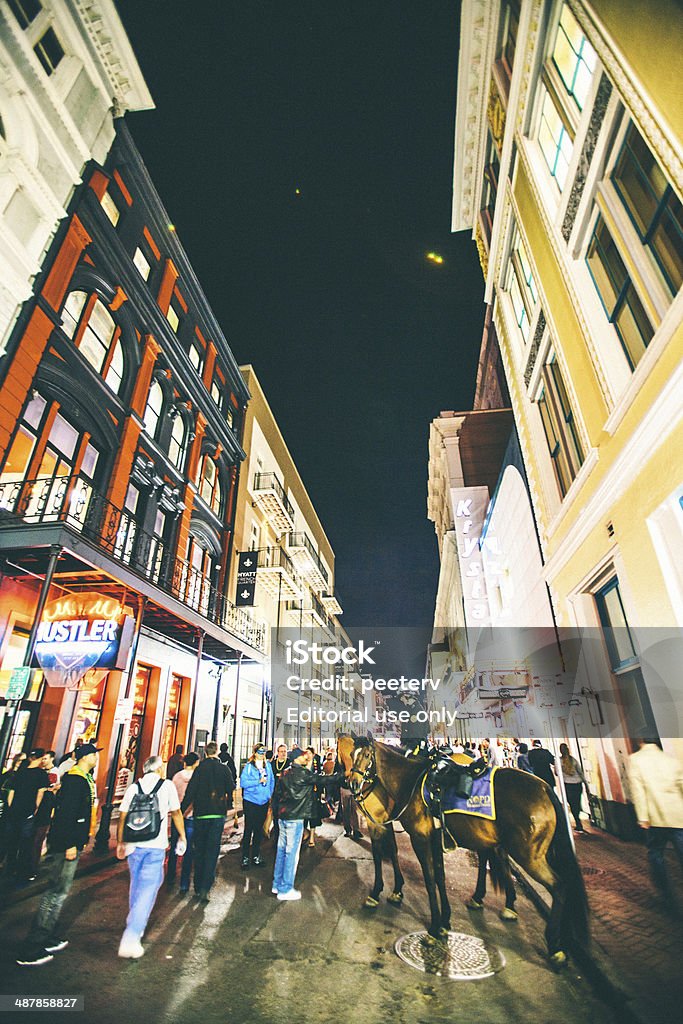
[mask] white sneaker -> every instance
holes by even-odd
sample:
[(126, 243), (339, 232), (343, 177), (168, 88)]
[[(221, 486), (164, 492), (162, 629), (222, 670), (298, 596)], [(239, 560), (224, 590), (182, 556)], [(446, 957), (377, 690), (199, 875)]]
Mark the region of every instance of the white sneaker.
[(283, 893), (282, 892), (278, 893), (277, 898), (281, 901), (295, 901), (300, 900), (302, 896), (301, 892), (293, 889)]
[(140, 941), (138, 940), (128, 940), (124, 941), (122, 938), (118, 951), (118, 957), (125, 958), (137, 959), (143, 956), (145, 951)]
[(271, 890), (272, 894), (278, 895), (279, 894), (279, 890), (275, 887), (273, 886)]

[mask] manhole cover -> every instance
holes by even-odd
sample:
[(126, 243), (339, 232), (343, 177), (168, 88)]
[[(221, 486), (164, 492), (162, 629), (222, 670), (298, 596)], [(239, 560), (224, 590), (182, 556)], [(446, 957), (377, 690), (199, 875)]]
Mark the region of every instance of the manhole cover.
[(412, 967), (425, 973), (443, 977), (453, 980), (473, 980), (489, 977), (503, 969), (505, 962), (503, 954), (497, 949), (478, 937), (458, 932), (448, 932), (448, 938), (435, 943), (428, 942), (429, 937), (426, 931), (407, 934), (395, 942), (395, 950), (400, 959)]

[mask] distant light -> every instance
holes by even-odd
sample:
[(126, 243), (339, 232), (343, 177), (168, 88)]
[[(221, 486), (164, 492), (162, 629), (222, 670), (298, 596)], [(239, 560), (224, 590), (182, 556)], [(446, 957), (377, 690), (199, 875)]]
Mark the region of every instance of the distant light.
[(296, 190), (295, 188), (295, 193), (298, 197), (299, 196), (302, 194), (300, 189), (298, 188)]
[(439, 265), (444, 263), (444, 259), (441, 255), (433, 251), (426, 254), (426, 259), (429, 261)]
[(170, 223), (168, 225), (168, 230), (171, 232), (175, 232), (176, 230), (176, 228), (174, 224)]

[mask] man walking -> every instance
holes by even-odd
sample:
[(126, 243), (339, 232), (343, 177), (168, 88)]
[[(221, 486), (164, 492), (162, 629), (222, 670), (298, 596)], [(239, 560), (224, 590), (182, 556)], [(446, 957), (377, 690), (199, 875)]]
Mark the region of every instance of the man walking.
[(235, 787), (235, 781), (229, 768), (219, 760), (217, 743), (211, 740), (205, 747), (206, 757), (195, 770), (189, 783), (182, 804), (183, 814), (193, 807), (194, 831), (194, 887), (196, 895), (204, 902), (208, 902), (210, 889), (214, 883), (223, 830), (228, 809), (232, 806), (232, 793)]
[[(126, 927), (121, 939), (118, 952), (119, 957), (137, 959), (145, 953), (141, 941), (163, 879), (164, 862), (168, 843), (168, 818), (170, 814), (180, 837), (176, 849), (178, 855), (184, 854), (186, 848), (185, 829), (177, 791), (172, 782), (164, 777), (164, 763), (160, 757), (152, 756), (145, 761), (142, 778), (127, 788), (121, 803), (117, 835), (117, 857), (122, 860), (127, 856), (130, 875), (129, 910)], [(140, 839), (130, 840), (137, 830)], [(131, 823), (127, 830), (126, 823), (130, 813)]]
[(550, 751), (543, 747), (540, 740), (537, 739), (532, 742), (532, 748), (528, 753), (527, 757), (533, 773), (547, 783), (551, 788), (555, 787), (555, 778), (553, 767), (555, 763), (555, 759), (553, 755)]
[(184, 749), (182, 745), (176, 745), (174, 754), (169, 758), (166, 775), (167, 779), (172, 780), (176, 774), (182, 770), (184, 765), (183, 749)]
[(63, 905), (73, 884), (80, 855), (94, 829), (96, 814), (96, 792), (93, 774), (99, 749), (90, 742), (79, 746), (75, 765), (62, 777), (60, 788), (56, 798), (54, 816), (48, 840), (48, 886), (42, 898), (27, 939), (23, 953), (17, 960), (18, 965), (37, 966), (53, 960), (53, 954), (68, 946), (68, 940), (58, 937), (55, 931)]
[(628, 770), (632, 797), (639, 825), (647, 832), (647, 851), (653, 883), (672, 907), (673, 894), (667, 872), (664, 854), (667, 844), (671, 842), (677, 854), (680, 865), (683, 871), (683, 771), (678, 762), (664, 753), (655, 738), (638, 739), (639, 750), (629, 757)]
[[(279, 820), (279, 834), (272, 891), (280, 901), (295, 901), (301, 899), (301, 893), (294, 886), (305, 820), (313, 817), (314, 790), (320, 779), (310, 770), (313, 760), (313, 753), (295, 748), (290, 755), (292, 763), (280, 774), (275, 803)], [(328, 780), (336, 781), (344, 774), (339, 772), (337, 776), (328, 776)]]
[[(187, 812), (184, 817), (187, 848), (182, 858), (182, 865), (179, 890), (181, 894), (186, 894), (189, 890), (193, 861), (194, 849), (193, 845), (194, 827), (194, 821), (191, 813)], [(190, 781), (199, 761), (199, 755), (194, 752), (189, 752), (184, 759), (185, 768), (175, 774), (172, 781), (176, 789), (181, 804)], [(168, 856), (166, 879), (169, 889), (174, 887), (177, 861), (176, 847), (179, 835), (173, 821), (171, 827), (171, 844)]]

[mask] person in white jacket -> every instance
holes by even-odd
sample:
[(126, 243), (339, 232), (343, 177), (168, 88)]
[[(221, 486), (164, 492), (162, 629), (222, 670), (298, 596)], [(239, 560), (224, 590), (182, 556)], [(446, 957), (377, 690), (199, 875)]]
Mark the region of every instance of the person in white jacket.
[(674, 846), (683, 872), (683, 767), (675, 760), (664, 753), (657, 741), (648, 738), (639, 740), (640, 749), (629, 757), (629, 776), (631, 795), (640, 827), (647, 830), (647, 851), (653, 881), (662, 894), (670, 901), (672, 894), (663, 853), (669, 841)]

